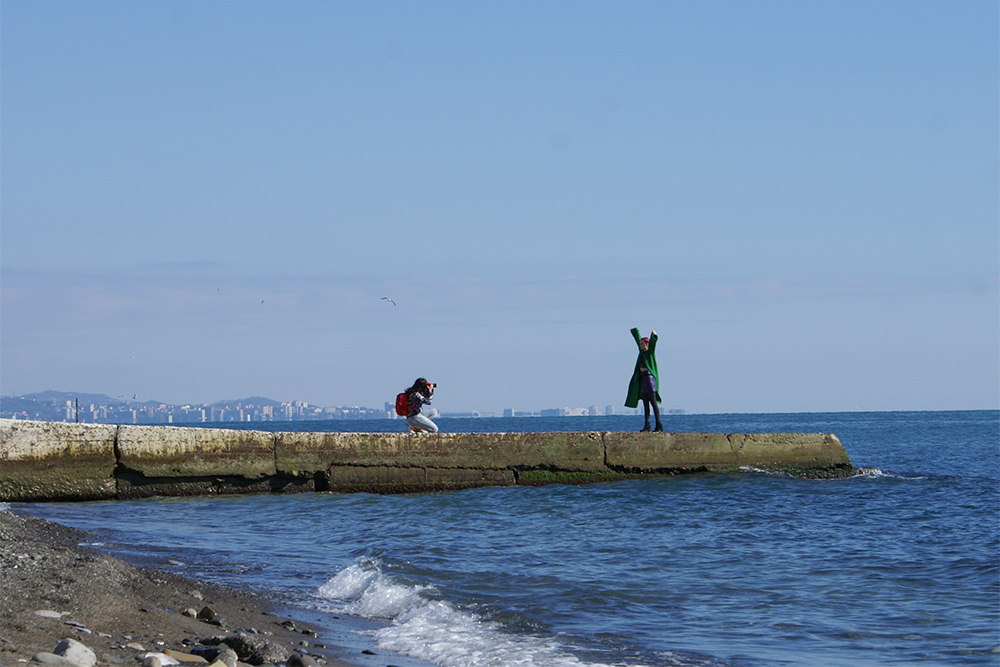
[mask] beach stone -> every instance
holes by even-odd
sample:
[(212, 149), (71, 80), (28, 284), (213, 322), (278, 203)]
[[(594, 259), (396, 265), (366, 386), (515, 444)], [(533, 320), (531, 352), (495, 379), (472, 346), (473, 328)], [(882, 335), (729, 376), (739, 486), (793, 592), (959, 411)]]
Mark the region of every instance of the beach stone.
[(93, 650), (80, 642), (70, 638), (66, 638), (59, 642), (56, 647), (54, 653), (64, 657), (76, 664), (86, 667), (93, 667), (97, 662), (97, 657)]
[(228, 647), (235, 652), (239, 660), (252, 665), (260, 665), (267, 662), (281, 662), (287, 659), (289, 652), (282, 647), (260, 636), (241, 631), (233, 634), (220, 641), (219, 645)]
[(65, 621), (64, 624), (70, 626), (77, 628), (78, 630), (87, 634), (92, 634), (92, 631), (84, 626), (83, 624), (73, 621)]
[(69, 614), (69, 612), (59, 612), (51, 610), (39, 610), (33, 613), (38, 616), (55, 619), (59, 619), (63, 616)]
[(203, 646), (190, 646), (189, 651), (194, 655), (202, 658), (203, 663), (210, 663), (214, 662), (215, 656), (218, 652), (214, 649)]
[(228, 667), (236, 667), (239, 660), (238, 654), (226, 644), (220, 644), (220, 651), (216, 658), (216, 662), (223, 662)]
[(186, 662), (207, 663), (208, 661), (204, 657), (197, 655), (174, 650), (172, 649), (166, 649), (162, 652), (169, 657), (182, 662)]
[(80, 667), (77, 663), (62, 656), (49, 652), (40, 652), (33, 655), (31, 659), (33, 662), (37, 662), (49, 665), (53, 665), (69, 667)]
[(287, 667), (318, 667), (318, 664), (315, 659), (308, 655), (305, 655), (294, 653), (287, 659)]
[(197, 618), (197, 611), (193, 608), (187, 608), (182, 611), (182, 615), (191, 618)]
[(159, 659), (155, 656), (148, 656), (144, 658), (141, 664), (142, 667), (162, 667), (162, 664)]
[(197, 618), (203, 620), (209, 620), (213, 618), (217, 615), (216, 612), (209, 607), (205, 605), (197, 614)]
[(130, 642), (126, 644), (126, 648), (128, 648), (139, 651), (146, 651), (143, 645), (137, 642)]

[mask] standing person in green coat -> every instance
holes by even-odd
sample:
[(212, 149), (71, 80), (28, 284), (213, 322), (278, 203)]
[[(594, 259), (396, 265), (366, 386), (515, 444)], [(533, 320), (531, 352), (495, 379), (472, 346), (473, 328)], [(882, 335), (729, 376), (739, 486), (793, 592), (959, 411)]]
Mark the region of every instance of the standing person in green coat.
[(640, 338), (639, 328), (632, 328), (631, 333), (636, 342), (639, 349), (639, 353), (625, 403), (625, 407), (636, 408), (640, 397), (644, 404), (645, 424), (641, 431), (646, 432), (650, 431), (650, 408), (651, 404), (655, 415), (655, 431), (663, 431), (660, 415), (659, 406), (661, 399), (658, 390), (658, 371), (655, 356), (655, 347), (657, 339), (657, 333), (653, 330), (649, 338)]

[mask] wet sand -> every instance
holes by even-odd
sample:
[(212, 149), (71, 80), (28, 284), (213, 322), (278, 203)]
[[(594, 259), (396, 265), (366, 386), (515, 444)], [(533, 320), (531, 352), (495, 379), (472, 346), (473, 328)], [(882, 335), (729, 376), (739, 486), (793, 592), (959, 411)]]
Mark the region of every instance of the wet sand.
[[(92, 649), (99, 665), (141, 665), (144, 654), (169, 650), (188, 654), (212, 652), (211, 643), (222, 639), (234, 649), (243, 663), (339, 667), (372, 663), (372, 658), (344, 663), (346, 648), (328, 645), (316, 630), (290, 617), (279, 602), (241, 591), (139, 567), (79, 545), (87, 533), (32, 517), (0, 510), (0, 667), (12, 667), (29, 662), (38, 652), (52, 652), (62, 639), (73, 638)], [(190, 617), (207, 608), (216, 614), (214, 620)]]

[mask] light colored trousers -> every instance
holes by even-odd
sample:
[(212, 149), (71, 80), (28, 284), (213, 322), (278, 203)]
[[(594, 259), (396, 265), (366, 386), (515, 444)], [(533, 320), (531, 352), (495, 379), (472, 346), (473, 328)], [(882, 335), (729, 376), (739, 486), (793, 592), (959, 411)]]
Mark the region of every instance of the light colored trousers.
[(407, 417), (408, 424), (415, 430), (421, 430), (433, 433), (438, 433), (438, 426), (426, 416), (419, 413), (415, 415)]

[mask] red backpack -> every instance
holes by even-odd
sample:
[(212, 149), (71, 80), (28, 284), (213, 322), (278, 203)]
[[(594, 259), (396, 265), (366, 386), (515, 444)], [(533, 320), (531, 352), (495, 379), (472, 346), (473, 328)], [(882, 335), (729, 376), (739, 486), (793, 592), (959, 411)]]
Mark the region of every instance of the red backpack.
[(410, 411), (408, 396), (406, 392), (403, 392), (397, 395), (396, 400), (395, 408), (397, 415), (404, 416), (408, 416)]

